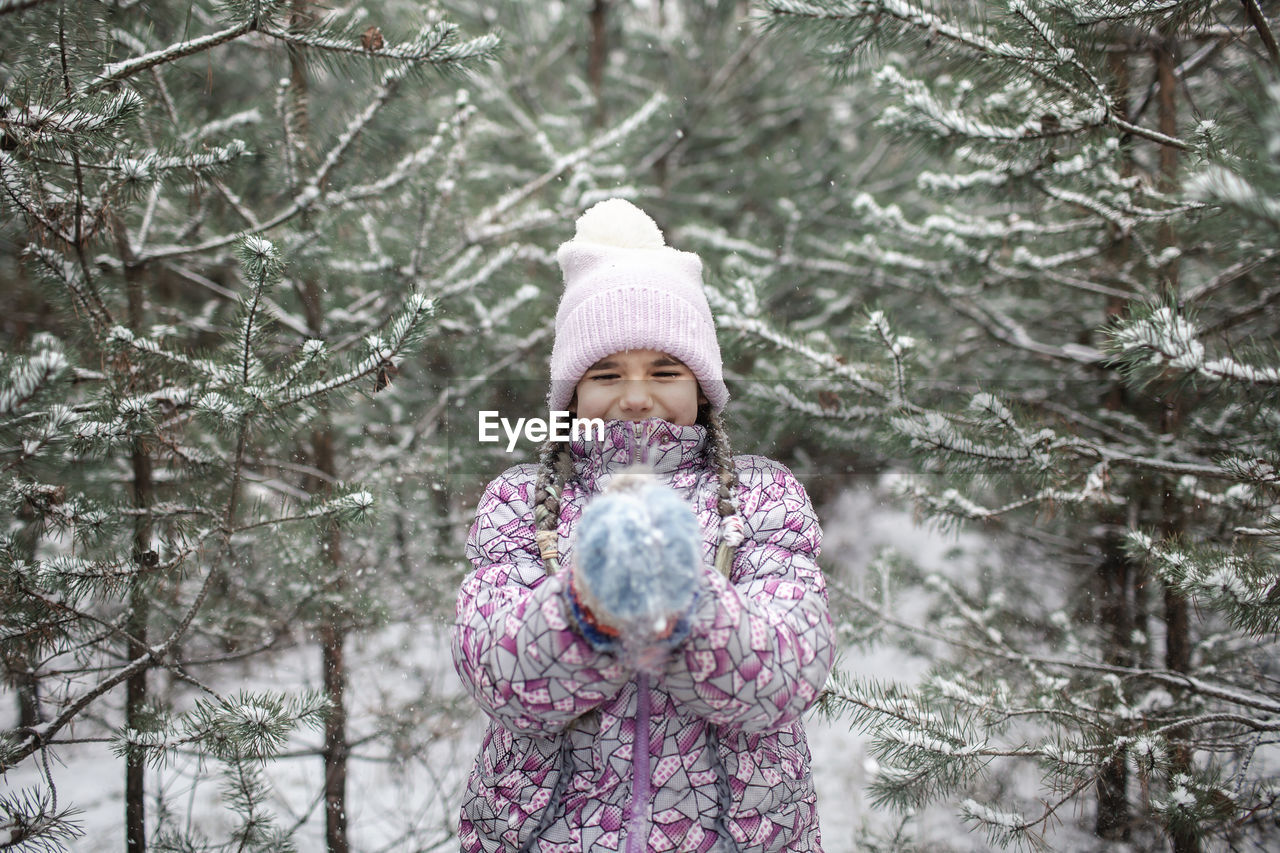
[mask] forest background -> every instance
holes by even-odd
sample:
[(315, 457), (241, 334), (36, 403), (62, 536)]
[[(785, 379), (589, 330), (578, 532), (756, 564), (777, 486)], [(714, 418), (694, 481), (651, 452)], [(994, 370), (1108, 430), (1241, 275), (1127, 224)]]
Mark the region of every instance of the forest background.
[[(538, 414), (559, 282), (553, 251), (592, 201), (623, 194), (653, 213), (674, 245), (702, 253), (734, 398), (728, 413), (739, 452), (765, 452), (791, 464), (825, 512), (833, 614), (848, 648), (820, 710), (869, 737), (867, 820), (829, 849), (1265, 850), (1277, 843), (1280, 389), (1280, 89), (1275, 4), (1252, 0), (953, 0), (454, 2), (80, 2), (0, 0), (0, 500), (1, 850), (426, 850), (452, 847), (457, 775), (471, 758), (454, 748), (476, 711), (449, 681), (445, 645), (466, 527), (480, 488), (513, 458), (475, 440), (477, 411)], [(983, 554), (857, 549), (834, 508), (873, 488), (935, 527), (980, 532)], [(123, 793), (117, 820), (89, 825), (64, 793), (90, 773)], [(889, 648), (920, 666), (913, 680), (868, 677), (860, 663)], [(353, 781), (361, 764), (386, 767), (387, 786), (372, 792)], [(827, 815), (863, 807), (861, 792), (821, 805)]]

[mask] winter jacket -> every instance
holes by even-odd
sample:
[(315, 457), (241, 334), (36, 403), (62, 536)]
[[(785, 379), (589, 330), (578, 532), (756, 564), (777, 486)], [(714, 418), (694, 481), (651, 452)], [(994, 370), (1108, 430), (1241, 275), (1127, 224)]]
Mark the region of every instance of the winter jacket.
[[(824, 580), (815, 562), (822, 534), (806, 492), (786, 467), (760, 456), (737, 456), (738, 506), (746, 527), (728, 580), (712, 568), (720, 521), (716, 508), (718, 485), (704, 428), (651, 420), (640, 423), (610, 422), (604, 442), (573, 442), (574, 478), (563, 488), (558, 532), (562, 566), (571, 566), (573, 528), (589, 500), (647, 447), (647, 461), (659, 477), (692, 500), (704, 534), (704, 586), (691, 614), (691, 633), (673, 652), (659, 675), (649, 679), (651, 797), (645, 807), (648, 851), (709, 851), (717, 842), (717, 824), (726, 828), (742, 851), (821, 851), (810, 756), (800, 715), (814, 702), (832, 666), (833, 641)], [(463, 851), (517, 851), (544, 824), (533, 850), (558, 853), (624, 849), (634, 780), (632, 752), (637, 712), (637, 677), (608, 652), (596, 652), (577, 631), (567, 604), (564, 573), (548, 576), (535, 543), (532, 505), (538, 466), (515, 465), (489, 484), (468, 537), (467, 555), (474, 567), (461, 586), (453, 635), (454, 663), (464, 683), (491, 719), (468, 783), (459, 829)]]

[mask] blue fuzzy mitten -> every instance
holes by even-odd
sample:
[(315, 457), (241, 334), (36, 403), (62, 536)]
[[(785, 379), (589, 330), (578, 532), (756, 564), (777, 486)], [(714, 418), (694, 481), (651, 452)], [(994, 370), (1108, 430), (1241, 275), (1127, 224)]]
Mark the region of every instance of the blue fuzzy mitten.
[(643, 470), (620, 473), (608, 490), (589, 504), (576, 527), (572, 582), (574, 610), (585, 635), (597, 648), (620, 650), (643, 668), (651, 668), (689, 632), (688, 615), (698, 594), (701, 572), (702, 531), (691, 506), (677, 493)]

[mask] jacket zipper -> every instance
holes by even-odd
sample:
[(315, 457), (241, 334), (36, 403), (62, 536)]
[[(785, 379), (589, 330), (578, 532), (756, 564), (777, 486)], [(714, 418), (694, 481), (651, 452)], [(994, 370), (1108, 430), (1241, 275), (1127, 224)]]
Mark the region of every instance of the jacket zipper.
[(647, 421), (637, 421), (632, 424), (633, 439), (633, 443), (631, 455), (631, 464), (634, 465), (643, 462), (647, 462), (648, 452), (647, 442), (648, 436), (648, 426)]
[[(651, 791), (650, 722), (650, 704), (649, 675), (641, 671), (636, 677), (637, 693), (636, 727), (633, 743), (631, 801), (627, 810), (627, 830), (626, 853), (643, 853), (647, 848), (648, 823), (647, 814)], [(645, 421), (633, 422), (633, 440), (631, 463), (647, 462), (647, 450), (648, 426)]]

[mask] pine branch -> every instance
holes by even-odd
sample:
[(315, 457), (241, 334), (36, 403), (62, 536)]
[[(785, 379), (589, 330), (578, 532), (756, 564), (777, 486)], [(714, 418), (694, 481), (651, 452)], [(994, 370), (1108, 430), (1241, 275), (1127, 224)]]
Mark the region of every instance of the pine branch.
[(893, 616), (850, 591), (845, 591), (851, 601), (881, 622), (912, 634), (934, 640), (983, 657), (989, 657), (1020, 665), (1033, 664), (1048, 667), (1097, 673), (1151, 681), (1236, 705), (1275, 715), (1280, 713), (1280, 702), (1268, 695), (1227, 684), (1216, 683), (1185, 673), (1173, 671), (1099, 663), (1081, 659), (1056, 658), (973, 643), (957, 637), (952, 633), (940, 631), (912, 624)]
[(639, 109), (608, 132), (598, 135), (589, 143), (561, 157), (540, 175), (500, 197), (498, 201), (481, 211), (471, 223), (470, 234), (471, 241), (478, 242), (491, 238), (497, 226), (496, 222), (519, 203), (534, 194), (566, 172), (608, 147), (614, 146), (652, 118), (667, 101), (664, 93), (656, 92)]
[[(1058, 62), (1065, 62), (1087, 80), (1093, 88), (1095, 102), (1107, 103), (1107, 88), (1079, 58), (1075, 50), (1066, 46), (1043, 18), (1040, 17), (1026, 0), (1009, 0), (1009, 10), (1030, 25), (1048, 48), (1048, 55)], [(1069, 86), (1063, 84), (1062, 88), (1070, 90)]]
[(0, 15), (24, 11), (50, 1), (48, 0), (0, 0)]
[(1196, 4), (1198, 0), (1131, 0), (1123, 6), (1118, 6), (1110, 0), (1071, 0), (1070, 9), (1073, 18), (1081, 24), (1117, 23), (1129, 21), (1134, 15), (1151, 16), (1159, 16), (1167, 13), (1180, 11), (1183, 7)]
[[(170, 271), (187, 280), (216, 294), (229, 302), (234, 302), (240, 297), (235, 291), (225, 287), (183, 265), (177, 263), (169, 262), (163, 264), (163, 268)], [(309, 335), (309, 330), (303, 320), (296, 315), (288, 311), (268, 296), (264, 296), (261, 301), (271, 313), (272, 320), (288, 328), (299, 335), (305, 337)], [(264, 229), (258, 228), (254, 230), (260, 233)]]
[(157, 665), (164, 665), (164, 659), (178, 644), (185, 635), (196, 615), (203, 607), (204, 601), (218, 572), (211, 566), (206, 573), (198, 593), (186, 610), (180, 622), (163, 642), (149, 647), (145, 653), (117, 670), (115, 674), (97, 683), (64, 708), (62, 712), (53, 720), (38, 727), (22, 730), (23, 740), (13, 743), (13, 749), (3, 757), (10, 762), (7, 767), (15, 766), (26, 758), (43, 748), (56, 733), (76, 719), (82, 711), (98, 699), (136, 674)]
[[(396, 93), (408, 69), (408, 65), (401, 65), (384, 73), (381, 84), (372, 101), (338, 137), (319, 166), (293, 198), (288, 206), (270, 218), (259, 222), (253, 233), (258, 234), (266, 233), (306, 212), (340, 205), (346, 206), (364, 199), (364, 194), (330, 194), (327, 184), (332, 173), (342, 162), (347, 152), (354, 143), (368, 128), (371, 122)], [(138, 254), (140, 262), (164, 260), (185, 255), (201, 254), (226, 247), (244, 238), (243, 232), (213, 237), (198, 244), (157, 247)], [(377, 181), (363, 187), (371, 192)]]
[(1228, 381), (1265, 388), (1280, 388), (1280, 368), (1251, 365), (1226, 356), (1207, 360), (1204, 346), (1199, 339), (1203, 334), (1185, 318), (1166, 308), (1161, 308), (1147, 316), (1132, 320), (1117, 327), (1111, 334), (1115, 353), (1140, 368), (1165, 367), (1216, 381)]
[(1185, 152), (1193, 152), (1194, 148), (1191, 144), (1176, 138), (1131, 123), (1115, 116), (1111, 115), (1108, 121), (1116, 128), (1129, 134), (1166, 146)]
[(1016, 348), (1055, 360), (1095, 367), (1104, 365), (1108, 359), (1102, 352), (1091, 347), (1075, 344), (1060, 346), (1045, 344), (1034, 339), (1025, 327), (993, 307), (983, 306), (976, 300), (966, 298), (942, 289), (943, 296), (954, 309), (974, 321), (993, 338)]
[(202, 52), (240, 37), (258, 28), (258, 22), (253, 18), (231, 27), (190, 41), (180, 42), (138, 57), (105, 66), (96, 78), (85, 87), (81, 94), (88, 94), (102, 89), (137, 73)]
[(402, 356), (418, 334), (420, 325), (434, 310), (433, 301), (418, 294), (412, 294), (406, 301), (404, 313), (394, 321), (390, 333), (393, 339), (389, 342), (375, 341), (370, 353), (342, 374), (301, 387), (286, 387), (277, 389), (283, 406), (291, 406), (322, 396), (376, 373), (381, 366)]
[(823, 375), (845, 381), (863, 392), (882, 400), (892, 400), (892, 393), (881, 384), (869, 378), (859, 367), (845, 363), (832, 354), (821, 352), (806, 344), (778, 332), (759, 318), (729, 315), (723, 315), (717, 318), (718, 327), (752, 335), (773, 345), (779, 349), (803, 357), (818, 369)]
[(394, 96), (411, 66), (406, 63), (384, 72), (379, 86), (362, 112), (350, 123), (327, 153), (324, 160), (302, 190), (300, 198), (318, 197), (327, 183), (330, 174), (342, 161), (351, 145), (362, 135), (378, 114)]
[(1148, 734), (1155, 736), (1161, 736), (1186, 729), (1218, 723), (1230, 723), (1255, 732), (1280, 732), (1280, 720), (1262, 720), (1237, 714), (1221, 713), (1208, 713), (1174, 721), (1149, 730)]
[(1273, 64), (1280, 66), (1280, 48), (1259, 5), (1257, 0), (1242, 0), (1247, 18), (1261, 39)]
[(904, 30), (912, 30), (925, 36), (943, 39), (973, 52), (976, 56), (1033, 63), (1041, 59), (1035, 50), (1021, 49), (1009, 43), (996, 41), (967, 30), (935, 14), (913, 6), (905, 0), (848, 0), (822, 5), (794, 0), (771, 0), (765, 4), (770, 14), (779, 19), (787, 17), (822, 23), (842, 22), (851, 23), (870, 18), (895, 22)]
[[(366, 200), (383, 196), (406, 181), (425, 167), (435, 163), (446, 138), (450, 135), (458, 138), (475, 113), (475, 107), (467, 105), (457, 110), (450, 119), (441, 123), (436, 132), (424, 146), (404, 156), (384, 175), (372, 181), (330, 193), (329, 198), (335, 207), (347, 207)], [(448, 194), (441, 192), (433, 199), (437, 206), (448, 200)], [(410, 281), (416, 276), (409, 275)]]
[(1236, 262), (1221, 271), (1212, 279), (1187, 291), (1183, 296), (1179, 305), (1179, 309), (1185, 309), (1188, 305), (1208, 299), (1230, 284), (1247, 275), (1259, 267), (1280, 258), (1280, 250), (1268, 249), (1259, 254)]
[(333, 37), (319, 32), (309, 32), (269, 27), (262, 29), (263, 34), (294, 47), (311, 48), (328, 53), (399, 61), (410, 67), (425, 63), (439, 68), (492, 58), (498, 46), (498, 38), (490, 33), (456, 44), (456, 27), (445, 22), (434, 26), (412, 41), (397, 46), (373, 48), (363, 45), (359, 41)]

